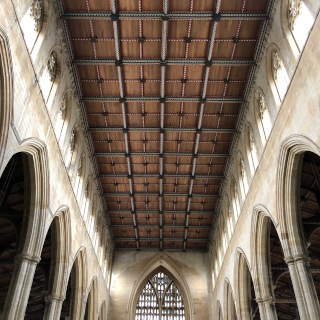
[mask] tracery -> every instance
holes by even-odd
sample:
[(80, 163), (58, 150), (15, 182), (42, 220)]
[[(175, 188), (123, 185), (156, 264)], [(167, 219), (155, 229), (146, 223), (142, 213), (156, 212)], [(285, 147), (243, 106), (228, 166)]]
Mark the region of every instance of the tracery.
[(160, 271), (150, 278), (143, 289), (137, 303), (136, 310), (135, 320), (185, 320), (185, 312), (184, 303), (180, 292), (173, 279), (167, 275), (162, 271)]

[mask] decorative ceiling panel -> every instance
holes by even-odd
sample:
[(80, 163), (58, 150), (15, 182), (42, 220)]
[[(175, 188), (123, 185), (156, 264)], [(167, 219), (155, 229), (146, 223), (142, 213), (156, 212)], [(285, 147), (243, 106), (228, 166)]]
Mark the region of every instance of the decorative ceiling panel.
[(183, 0), (150, 1), (146, 0), (58, 0), (60, 12), (69, 46), (69, 51), (88, 126), (108, 215), (117, 249), (207, 250), (222, 181), (239, 121), (239, 115), (246, 99), (271, 10), (272, 0)]

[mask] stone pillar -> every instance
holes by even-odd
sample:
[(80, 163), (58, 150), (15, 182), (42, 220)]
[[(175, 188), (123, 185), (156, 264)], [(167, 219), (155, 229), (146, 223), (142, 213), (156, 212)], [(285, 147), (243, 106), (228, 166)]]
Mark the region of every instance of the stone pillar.
[(46, 307), (44, 317), (44, 319), (49, 320), (53, 320), (60, 319), (60, 316), (64, 298), (59, 297), (54, 295), (50, 295), (46, 297)]
[(260, 315), (261, 320), (278, 320), (277, 315), (273, 298), (270, 296), (262, 298), (256, 300), (258, 304)]
[(309, 268), (309, 260), (306, 256), (300, 255), (296, 255), (298, 256), (285, 258), (285, 260), (288, 265), (289, 270), (291, 278), (298, 307), (300, 318), (302, 320), (309, 320), (320, 319), (320, 310), (319, 303), (311, 274)]
[(14, 272), (11, 281), (3, 312), (1, 319), (5, 320), (9, 320), (24, 319), (25, 312), (27, 305), (35, 271), (36, 267), (40, 260), (40, 257), (32, 256), (29, 254), (19, 254), (15, 257), (15, 261)]

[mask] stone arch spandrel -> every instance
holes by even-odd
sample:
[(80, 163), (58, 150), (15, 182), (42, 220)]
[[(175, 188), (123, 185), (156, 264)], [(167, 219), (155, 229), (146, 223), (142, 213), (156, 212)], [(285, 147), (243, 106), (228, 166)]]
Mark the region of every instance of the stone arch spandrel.
[(12, 62), (10, 50), (9, 43), (8, 39), (4, 31), (0, 27), (0, 97), (1, 95), (0, 104), (0, 168), (3, 161), (4, 154), (6, 149), (7, 141), (9, 126), (13, 121), (13, 77)]
[(298, 199), (297, 194), (298, 194), (299, 172), (303, 154), (307, 151), (313, 152), (319, 156), (320, 154), (319, 148), (313, 141), (306, 137), (301, 135), (293, 135), (284, 140), (281, 146), (278, 165), (277, 173), (276, 202), (279, 225), (280, 239), (282, 242), (285, 257), (292, 257), (298, 255), (306, 255), (305, 246), (300, 243), (301, 236), (302, 232), (301, 228), (301, 224), (298, 219), (299, 214), (294, 214), (299, 206), (297, 203)]
[(176, 284), (181, 294), (184, 304), (185, 308), (186, 320), (193, 320), (195, 311), (193, 301), (190, 290), (186, 281), (180, 272), (178, 267), (170, 257), (163, 253), (160, 253), (153, 258), (147, 265), (144, 270), (137, 279), (134, 284), (134, 286), (129, 299), (128, 307), (129, 320), (135, 320), (135, 310), (138, 299), (143, 288), (149, 276), (158, 269), (161, 268), (169, 272), (177, 282)]

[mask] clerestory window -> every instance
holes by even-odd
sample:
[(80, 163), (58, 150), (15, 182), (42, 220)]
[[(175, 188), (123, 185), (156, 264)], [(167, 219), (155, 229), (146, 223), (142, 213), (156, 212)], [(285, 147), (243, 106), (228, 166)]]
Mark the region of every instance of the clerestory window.
[(160, 271), (150, 278), (143, 289), (137, 303), (135, 316), (135, 320), (185, 320), (185, 310), (182, 297), (173, 279), (168, 276), (164, 272)]

